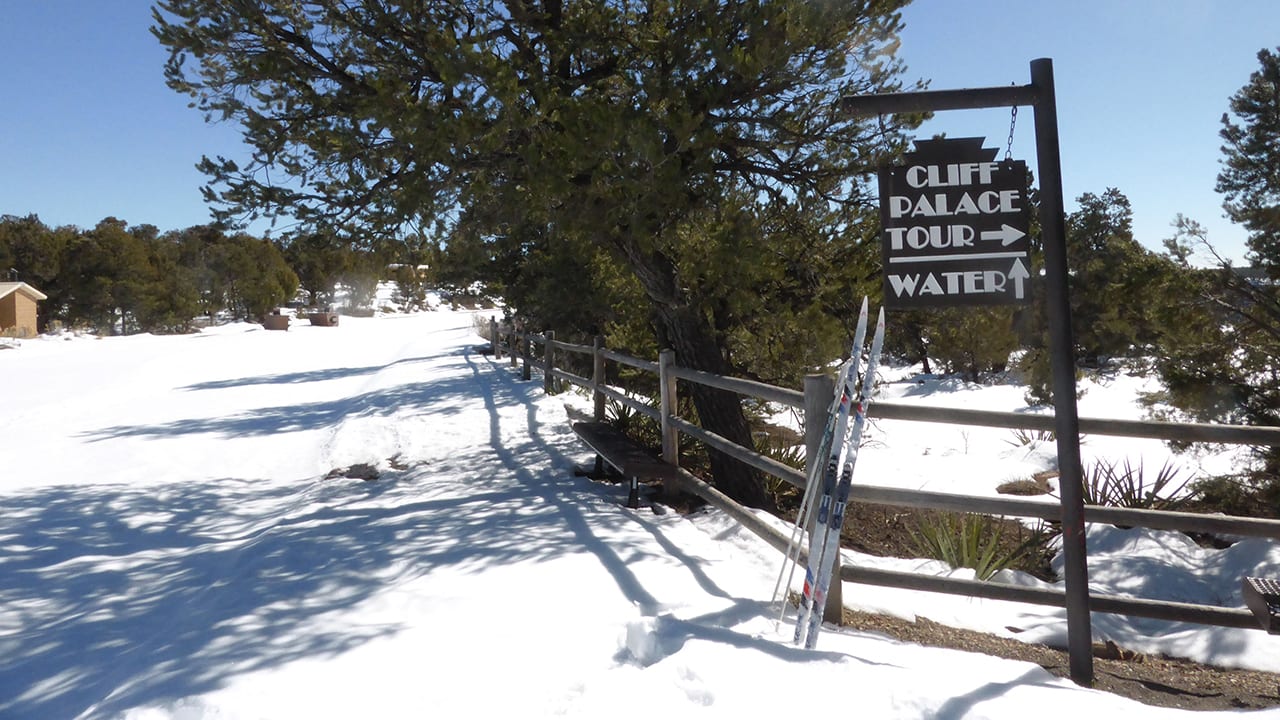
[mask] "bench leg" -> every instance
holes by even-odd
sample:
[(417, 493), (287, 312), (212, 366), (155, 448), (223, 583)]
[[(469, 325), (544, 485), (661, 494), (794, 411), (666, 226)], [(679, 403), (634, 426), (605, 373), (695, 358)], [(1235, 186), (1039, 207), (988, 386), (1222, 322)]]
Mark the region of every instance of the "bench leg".
[(593, 465), (590, 470), (584, 470), (579, 467), (575, 468), (574, 472), (575, 476), (584, 476), (596, 480), (604, 479), (610, 477), (601, 454), (596, 454)]
[(638, 477), (633, 473), (629, 478), (630, 485), (627, 506), (628, 508), (635, 509), (639, 508), (639, 500)]

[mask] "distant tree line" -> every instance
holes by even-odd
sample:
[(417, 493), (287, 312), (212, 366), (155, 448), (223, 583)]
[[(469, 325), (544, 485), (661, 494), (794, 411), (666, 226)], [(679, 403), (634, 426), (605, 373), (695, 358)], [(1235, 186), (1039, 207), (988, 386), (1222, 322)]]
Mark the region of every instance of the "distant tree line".
[[(394, 248), (360, 249), (346, 239), (315, 234), (273, 241), (208, 225), (161, 233), (152, 225), (133, 225), (109, 216), (87, 231), (73, 226), (48, 227), (35, 215), (21, 217), (0, 215), (0, 271), (29, 283), (49, 297), (41, 305), (39, 320), (42, 333), (52, 326), (82, 327), (106, 334), (186, 332), (197, 317), (255, 321), (299, 296), (309, 305), (333, 305), (335, 287), (342, 282), (352, 306), (370, 308), (379, 281), (386, 277), (398, 280), (404, 304), (422, 304), (428, 278), (412, 269), (425, 262), (431, 248), (419, 243), (415, 252), (405, 242)], [(386, 268), (390, 261), (407, 257), (414, 263), (390, 272)]]

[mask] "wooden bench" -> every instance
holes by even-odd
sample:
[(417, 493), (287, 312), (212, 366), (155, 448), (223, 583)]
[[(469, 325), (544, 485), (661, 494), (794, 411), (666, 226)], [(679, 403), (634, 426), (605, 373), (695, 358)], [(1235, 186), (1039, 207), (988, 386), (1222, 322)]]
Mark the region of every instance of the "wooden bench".
[(1280, 581), (1270, 578), (1245, 577), (1242, 582), (1242, 590), (1247, 607), (1253, 612), (1261, 627), (1270, 634), (1280, 634)]
[[(592, 421), (572, 422), (572, 429), (596, 454), (594, 466), (591, 470), (577, 469), (574, 474), (599, 479), (621, 476), (629, 482), (628, 508), (639, 508), (639, 486), (641, 482), (659, 481), (665, 484), (676, 481), (677, 469), (635, 443), (614, 427), (604, 422)], [(618, 475), (611, 474), (607, 468), (612, 468)]]

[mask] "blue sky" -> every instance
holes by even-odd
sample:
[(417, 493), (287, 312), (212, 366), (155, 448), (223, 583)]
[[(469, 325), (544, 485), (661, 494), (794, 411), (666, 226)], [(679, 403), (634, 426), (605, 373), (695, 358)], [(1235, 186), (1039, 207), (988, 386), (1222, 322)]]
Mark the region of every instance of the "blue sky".
[[(1230, 95), (1247, 82), (1260, 48), (1280, 46), (1280, 0), (919, 0), (905, 10), (901, 52), (910, 79), (927, 78), (935, 90), (1029, 83), (1029, 61), (1043, 56), (1054, 59), (1067, 210), (1079, 194), (1117, 187), (1132, 200), (1136, 237), (1156, 249), (1179, 211), (1202, 223), (1224, 254), (1240, 260), (1245, 233), (1221, 217), (1221, 198), (1213, 190), (1221, 156), (1218, 129)], [(47, 224), (91, 226), (107, 215), (171, 230), (209, 221), (199, 190), (203, 178), (193, 167), (202, 154), (245, 157), (235, 126), (208, 123), (162, 80), (165, 53), (149, 32), (150, 2), (142, 0), (0, 0), (0, 214), (38, 214)], [(924, 135), (987, 136), (989, 145), (1003, 148), (1010, 121), (1008, 109), (942, 112), (924, 128)], [(1022, 110), (1015, 131), (1014, 156), (1035, 165), (1031, 109)]]
[[(1259, 66), (1256, 55), (1260, 49), (1280, 47), (1280, 1), (1266, 0), (918, 0), (905, 10), (900, 57), (908, 64), (908, 77), (929, 79), (934, 90), (1030, 83), (1030, 60), (1051, 57), (1054, 66), (1065, 199), (1070, 212), (1078, 196), (1116, 187), (1132, 201), (1135, 237), (1156, 250), (1172, 233), (1171, 223), (1179, 212), (1201, 223), (1220, 252), (1239, 261), (1243, 256), (1245, 232), (1222, 217), (1221, 196), (1213, 191), (1221, 159), (1219, 129), (1230, 98)], [(1009, 109), (940, 112), (923, 128), (924, 134), (943, 133), (954, 137), (985, 136), (989, 147), (1005, 148), (1010, 119)], [(1036, 167), (1032, 111), (1025, 107), (1018, 118), (1012, 155)]]

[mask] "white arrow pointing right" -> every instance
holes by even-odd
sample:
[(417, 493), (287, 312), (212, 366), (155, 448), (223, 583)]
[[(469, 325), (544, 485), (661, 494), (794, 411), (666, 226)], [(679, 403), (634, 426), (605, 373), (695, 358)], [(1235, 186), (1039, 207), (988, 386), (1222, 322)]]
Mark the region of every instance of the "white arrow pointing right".
[(1024, 232), (1007, 224), (1003, 224), (1000, 230), (985, 230), (981, 232), (981, 240), (1001, 240), (1002, 246), (1006, 247), (1021, 238), (1025, 236)]

